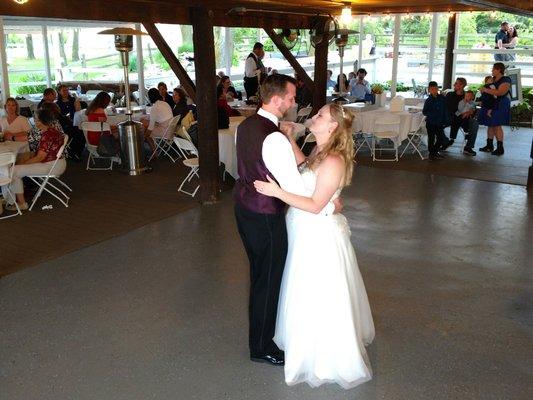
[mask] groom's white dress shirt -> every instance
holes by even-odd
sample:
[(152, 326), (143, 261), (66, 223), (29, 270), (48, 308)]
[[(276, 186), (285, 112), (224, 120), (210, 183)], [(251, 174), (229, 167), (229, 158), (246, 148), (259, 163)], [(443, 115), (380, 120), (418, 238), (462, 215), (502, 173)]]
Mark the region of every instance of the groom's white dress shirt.
[[(296, 160), (291, 144), (287, 138), (283, 133), (277, 131), (268, 135), (263, 142), (262, 153), (263, 160), (268, 170), (272, 173), (282, 189), (288, 192), (299, 195), (305, 196), (306, 192), (303, 179), (299, 172)], [(261, 108), (257, 113), (273, 122), (278, 127), (279, 123), (278, 117), (267, 111)], [(335, 206), (330, 201), (321, 212), (321, 214), (328, 215), (333, 214)]]

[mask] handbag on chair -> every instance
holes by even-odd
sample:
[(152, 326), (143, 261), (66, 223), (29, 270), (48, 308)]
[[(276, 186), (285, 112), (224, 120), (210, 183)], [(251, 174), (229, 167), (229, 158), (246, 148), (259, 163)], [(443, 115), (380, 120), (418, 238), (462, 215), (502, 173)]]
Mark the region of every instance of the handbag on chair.
[[(118, 151), (117, 143), (113, 135), (109, 132), (104, 132), (101, 128), (101, 134), (97, 149), (98, 155), (105, 157), (113, 157), (117, 155)], [(103, 127), (103, 122), (102, 125)]]

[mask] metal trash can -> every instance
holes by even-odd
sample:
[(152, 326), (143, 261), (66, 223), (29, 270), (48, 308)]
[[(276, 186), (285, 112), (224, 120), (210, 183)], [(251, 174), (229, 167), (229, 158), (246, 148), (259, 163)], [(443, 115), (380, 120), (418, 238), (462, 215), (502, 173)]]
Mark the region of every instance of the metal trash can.
[(141, 123), (129, 120), (118, 124), (119, 138), (120, 136), (121, 154), (122, 164), (125, 172), (132, 176), (139, 175), (146, 172), (150, 172), (151, 168), (147, 166), (147, 163), (143, 148), (144, 142), (144, 137), (142, 133), (143, 128)]

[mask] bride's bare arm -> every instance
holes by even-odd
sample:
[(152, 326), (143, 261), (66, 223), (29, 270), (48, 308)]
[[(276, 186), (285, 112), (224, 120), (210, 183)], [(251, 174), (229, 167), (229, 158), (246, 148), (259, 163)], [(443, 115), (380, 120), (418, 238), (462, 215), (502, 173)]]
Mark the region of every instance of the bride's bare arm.
[(280, 130), (288, 139), (290, 143), (298, 165), (302, 164), (306, 159), (306, 157), (300, 149), (295, 140), (293, 136), (295, 127), (292, 122), (282, 121), (280, 124)]
[(259, 192), (265, 195), (278, 198), (291, 206), (313, 213), (318, 214), (325, 207), (339, 187), (342, 179), (344, 166), (343, 160), (338, 156), (330, 155), (321, 162), (317, 177), (317, 181), (315, 190), (311, 197), (297, 195), (287, 192), (282, 189), (269, 177), (269, 182), (255, 181), (254, 185)]

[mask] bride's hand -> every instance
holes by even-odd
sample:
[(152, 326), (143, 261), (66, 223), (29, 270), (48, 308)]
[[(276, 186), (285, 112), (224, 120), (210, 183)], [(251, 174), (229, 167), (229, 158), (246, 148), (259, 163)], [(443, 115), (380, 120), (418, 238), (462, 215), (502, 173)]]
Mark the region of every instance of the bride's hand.
[(271, 177), (267, 175), (267, 178), (269, 182), (266, 182), (258, 180), (254, 181), (254, 186), (258, 192), (266, 196), (273, 197), (278, 197), (279, 194), (281, 190), (279, 186)]
[(282, 133), (290, 139), (293, 138), (294, 133), (295, 129), (295, 125), (293, 122), (287, 121), (281, 121), (280, 124), (280, 129), (281, 133)]

